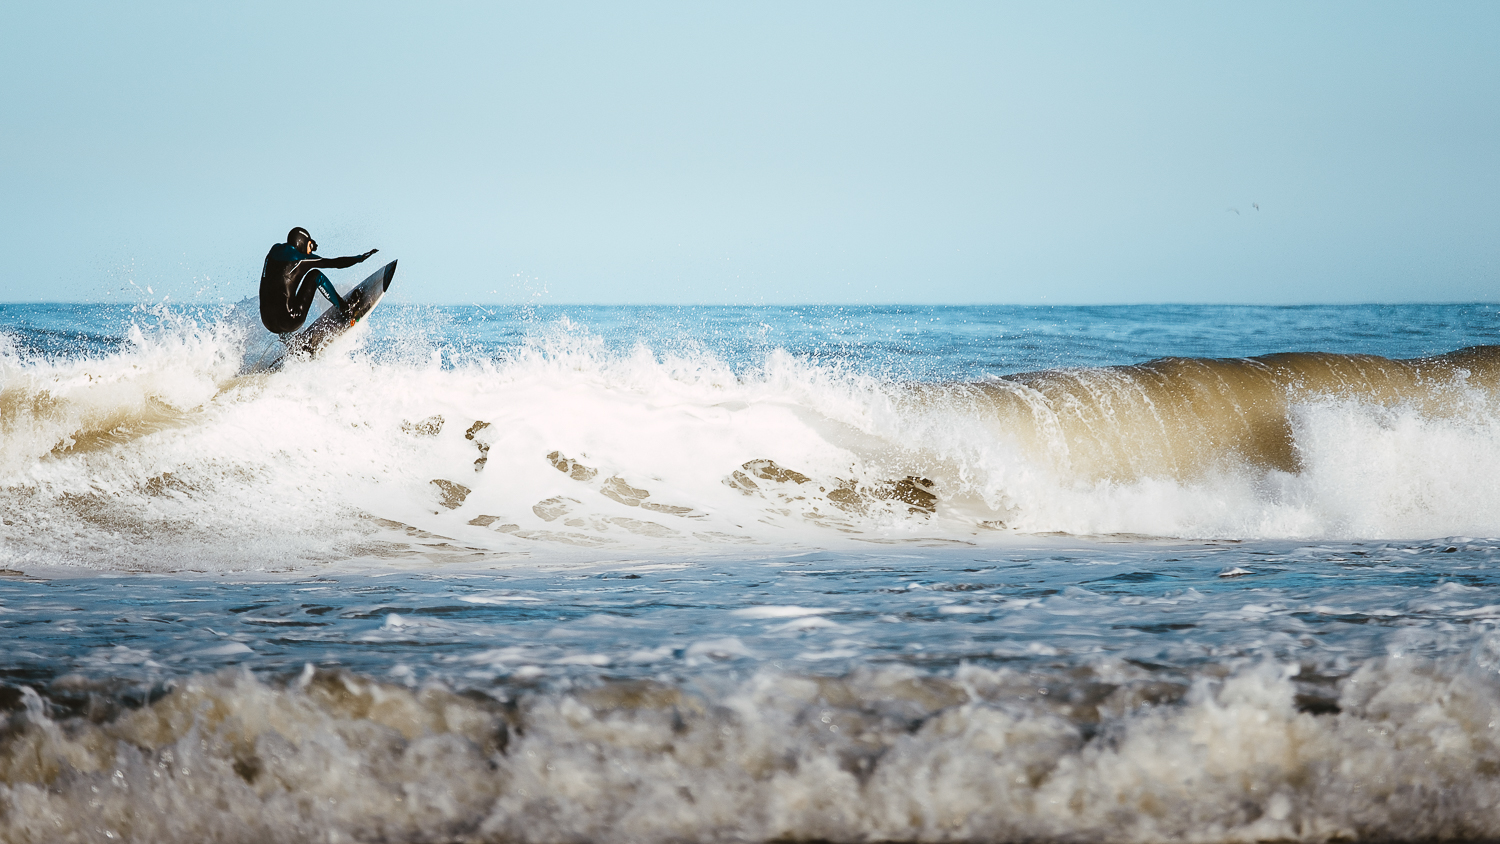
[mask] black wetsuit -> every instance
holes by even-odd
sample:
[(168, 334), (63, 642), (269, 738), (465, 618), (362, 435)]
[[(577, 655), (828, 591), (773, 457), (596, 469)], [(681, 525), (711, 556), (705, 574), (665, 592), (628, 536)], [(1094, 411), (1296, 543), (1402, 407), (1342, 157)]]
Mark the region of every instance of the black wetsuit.
[(334, 258), (323, 258), (315, 254), (303, 253), (289, 243), (280, 243), (272, 246), (265, 259), (260, 287), (260, 310), (263, 323), (268, 330), (280, 334), (296, 331), (305, 322), (314, 297), (321, 282), (327, 280), (319, 268), (347, 268), (363, 261), (369, 255)]

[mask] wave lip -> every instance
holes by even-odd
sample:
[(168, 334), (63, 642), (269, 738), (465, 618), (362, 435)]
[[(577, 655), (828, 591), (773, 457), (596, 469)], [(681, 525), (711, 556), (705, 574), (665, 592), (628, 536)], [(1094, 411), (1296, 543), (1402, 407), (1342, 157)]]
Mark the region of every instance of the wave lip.
[(1484, 346), (1413, 360), (1321, 353), (1282, 354), (1240, 359), (1163, 359), (1132, 366), (1026, 373), (978, 385), (973, 393), (932, 390), (929, 401), (987, 418), (987, 437), (971, 433), (970, 443), (993, 443), (989, 448), (955, 442), (963, 463), (993, 465), (993, 474), (978, 492), (996, 512), (1009, 509), (1008, 525), (1025, 531), (1238, 538), (1324, 536), (1415, 537), (1470, 532), (1493, 535), (1500, 526), (1477, 502), (1492, 500), (1500, 488), (1490, 481), (1500, 469), (1500, 430), (1494, 422), (1500, 399), (1500, 347)]
[(1240, 359), (1160, 359), (1137, 365), (1084, 370), (1057, 370), (1019, 374), (985, 386), (985, 396), (1008, 429), (1025, 438), (1030, 451), (1045, 454), (1062, 469), (1084, 478), (1122, 480), (1156, 476), (1188, 479), (1230, 461), (1286, 472), (1298, 472), (1303, 458), (1294, 429), (1296, 408), (1305, 403), (1342, 400), (1378, 407), (1406, 406), (1438, 418), (1459, 413), (1478, 395), (1491, 400), (1500, 386), (1500, 347), (1485, 346), (1415, 360), (1394, 360), (1367, 355), (1292, 353)]

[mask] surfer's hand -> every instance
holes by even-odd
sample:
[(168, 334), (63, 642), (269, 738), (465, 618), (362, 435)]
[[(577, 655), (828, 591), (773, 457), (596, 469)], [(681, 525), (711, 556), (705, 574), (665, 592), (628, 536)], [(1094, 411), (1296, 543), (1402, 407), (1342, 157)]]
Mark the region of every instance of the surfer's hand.
[(378, 249), (372, 249), (358, 257), (358, 262), (363, 262), (378, 251)]

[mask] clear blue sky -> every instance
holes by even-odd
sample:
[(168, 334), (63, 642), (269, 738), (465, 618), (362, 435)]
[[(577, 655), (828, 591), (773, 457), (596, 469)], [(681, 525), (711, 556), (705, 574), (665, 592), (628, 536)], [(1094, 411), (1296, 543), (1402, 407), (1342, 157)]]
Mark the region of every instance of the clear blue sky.
[(861, 2), (649, 3), (7, 3), (0, 6), (0, 234), (6, 254), (0, 301), (235, 300), (254, 291), (265, 250), (295, 224), (310, 228), (327, 256), (378, 248), (401, 261), (400, 290), (409, 301), (587, 303), (987, 303), (1497, 301), (1500, 282), (1500, 2), (879, 3)]

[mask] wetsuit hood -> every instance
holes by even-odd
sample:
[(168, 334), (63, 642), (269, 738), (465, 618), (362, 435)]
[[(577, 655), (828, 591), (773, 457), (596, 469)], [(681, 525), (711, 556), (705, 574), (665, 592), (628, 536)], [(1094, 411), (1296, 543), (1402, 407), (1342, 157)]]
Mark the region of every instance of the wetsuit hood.
[(309, 232), (301, 227), (296, 227), (288, 232), (286, 243), (290, 245), (298, 252), (311, 253), (316, 251), (317, 247), (316, 241), (312, 239)]

